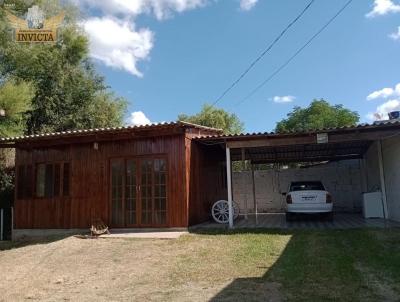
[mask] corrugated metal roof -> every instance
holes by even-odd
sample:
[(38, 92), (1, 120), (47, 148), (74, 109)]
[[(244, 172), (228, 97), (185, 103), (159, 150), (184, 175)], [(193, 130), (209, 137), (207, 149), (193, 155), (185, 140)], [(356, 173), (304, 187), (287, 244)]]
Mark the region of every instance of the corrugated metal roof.
[(251, 137), (264, 136), (274, 136), (297, 135), (312, 134), (324, 132), (329, 132), (348, 131), (364, 129), (377, 129), (382, 127), (393, 126), (400, 126), (400, 119), (392, 120), (377, 121), (372, 124), (365, 123), (353, 126), (348, 126), (333, 128), (323, 128), (306, 131), (291, 131), (276, 133), (278, 132), (256, 132), (250, 133), (228, 134), (230, 135), (224, 134), (208, 135), (197, 138), (197, 140), (218, 139), (230, 139)]
[(0, 138), (0, 142), (13, 142), (27, 140), (46, 138), (57, 138), (77, 136), (95, 134), (101, 134), (113, 132), (125, 131), (130, 130), (135, 131), (148, 130), (160, 128), (175, 127), (185, 127), (190, 128), (201, 129), (211, 131), (218, 133), (222, 133), (222, 130), (181, 121), (177, 121), (175, 122), (171, 122), (155, 123), (144, 125), (132, 126), (110, 127), (102, 128), (86, 129), (82, 129), (67, 131), (48, 133), (28, 135), (15, 137)]
[(36, 139), (47, 138), (57, 138), (78, 136), (94, 134), (100, 134), (131, 130), (136, 131), (146, 130), (169, 127), (183, 127), (207, 130), (215, 132), (215, 134), (207, 135), (202, 135), (195, 139), (201, 140), (214, 139), (230, 139), (251, 137), (264, 136), (275, 136), (296, 135), (300, 135), (326, 132), (349, 131), (361, 129), (372, 129), (391, 126), (400, 126), (400, 119), (388, 120), (374, 122), (373, 124), (369, 124), (365, 123), (354, 126), (349, 126), (334, 128), (323, 128), (310, 131), (290, 131), (281, 133), (271, 132), (255, 132), (251, 133), (229, 134), (231, 135), (223, 134), (223, 129), (218, 129), (181, 121), (157, 123), (135, 126), (112, 127), (88, 129), (82, 129), (50, 133), (37, 134), (14, 137), (0, 138), (0, 142), (4, 143)]

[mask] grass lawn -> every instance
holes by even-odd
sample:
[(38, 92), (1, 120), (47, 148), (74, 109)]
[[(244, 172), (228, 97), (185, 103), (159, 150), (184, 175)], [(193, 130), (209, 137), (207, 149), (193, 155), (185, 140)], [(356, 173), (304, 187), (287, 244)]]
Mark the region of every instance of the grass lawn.
[(51, 238), (47, 241), (37, 242), (0, 243), (0, 266), (1, 270), (0, 301), (38, 300), (51, 301), (67, 300), (78, 301), (245, 301), (400, 301), (400, 229), (359, 229), (361, 230), (291, 231), (210, 232), (203, 234), (189, 234), (175, 240), (123, 239), (105, 239)]

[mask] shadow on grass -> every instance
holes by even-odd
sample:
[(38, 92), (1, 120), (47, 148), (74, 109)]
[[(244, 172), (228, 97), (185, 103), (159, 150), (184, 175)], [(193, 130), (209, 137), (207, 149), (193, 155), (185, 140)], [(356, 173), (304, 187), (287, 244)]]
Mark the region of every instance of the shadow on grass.
[(53, 236), (49, 236), (37, 238), (29, 238), (13, 241), (0, 241), (0, 252), (3, 251), (20, 248), (32, 245), (40, 245), (47, 244), (61, 240), (71, 236), (72, 235), (55, 235)]
[[(260, 235), (259, 241), (264, 235), (290, 235), (291, 238), (272, 266), (265, 267), (266, 271), (262, 277), (248, 278), (236, 278), (209, 301), (279, 301), (283, 300), (294, 301), (376, 301), (381, 300), (392, 301), (393, 294), (398, 297), (400, 296), (400, 288), (396, 285), (400, 280), (400, 247), (393, 247), (393, 242), (400, 242), (400, 232), (397, 228), (389, 230), (390, 236), (385, 235), (388, 230), (376, 229), (327, 230), (279, 230), (263, 229), (239, 230), (229, 231), (217, 229), (196, 231), (197, 234), (210, 235), (230, 235), (239, 234)], [(381, 289), (386, 287), (390, 288), (389, 292)], [(249, 246), (249, 254), (254, 247)], [(384, 280), (390, 280), (385, 285)], [(264, 257), (270, 256), (265, 253)], [(367, 276), (366, 271), (370, 272)]]

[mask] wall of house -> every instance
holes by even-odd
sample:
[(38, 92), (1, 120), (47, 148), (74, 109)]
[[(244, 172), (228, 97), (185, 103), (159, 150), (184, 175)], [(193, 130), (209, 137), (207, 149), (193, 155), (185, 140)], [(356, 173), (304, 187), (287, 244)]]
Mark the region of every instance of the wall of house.
[(383, 162), (387, 197), (388, 213), (389, 219), (400, 221), (400, 155), (400, 137), (394, 137), (382, 141), (382, 146)]
[[(269, 170), (260, 170), (254, 172), (255, 182), (255, 191), (257, 206), (259, 212), (282, 212), (285, 208), (285, 197), (281, 196), (281, 192), (287, 192), (291, 181), (317, 180), (321, 180), (326, 188), (332, 195), (334, 202), (334, 210), (340, 212), (357, 212), (361, 211), (361, 200), (362, 184), (360, 166), (360, 160), (345, 160), (307, 168), (295, 169)], [(241, 213), (245, 213), (246, 203), (249, 212), (254, 212), (254, 206), (252, 188), (252, 181), (251, 172), (233, 172), (233, 194), (234, 200), (240, 205)]]
[[(400, 149), (400, 137), (395, 137), (385, 139), (381, 141), (382, 147), (383, 166), (388, 210), (388, 218), (395, 220), (400, 221), (400, 163), (399, 159)], [(364, 156), (367, 173), (367, 191), (372, 191), (381, 190), (378, 151), (378, 143), (374, 142)]]
[[(49, 163), (59, 161), (70, 162), (71, 168), (70, 197), (15, 199), (15, 229), (50, 228), (68, 229), (75, 228), (89, 228), (93, 219), (99, 218), (109, 225), (111, 221), (110, 212), (109, 167), (110, 158), (118, 158), (143, 157), (157, 155), (166, 156), (168, 166), (167, 189), (168, 208), (167, 221), (168, 227), (188, 227), (186, 190), (185, 181), (185, 155), (184, 134), (170, 135), (98, 143), (98, 149), (94, 148), (93, 143), (83, 143), (51, 147), (28, 149), (18, 148), (16, 154), (16, 165), (30, 165), (34, 166), (38, 163)], [(31, 181), (34, 183), (34, 176)]]
[(188, 180), (190, 180), (188, 195), (189, 201), (189, 225), (197, 224), (209, 220), (211, 216), (211, 206), (217, 201), (222, 199), (227, 200), (226, 171), (224, 148), (223, 150), (220, 146), (205, 146), (188, 138), (187, 141), (187, 151), (189, 159), (187, 161), (187, 171), (189, 175)]
[(381, 189), (379, 169), (378, 152), (378, 145), (375, 141), (369, 148), (365, 154), (364, 157), (364, 162), (366, 182), (366, 191), (368, 192), (372, 192), (377, 191)]

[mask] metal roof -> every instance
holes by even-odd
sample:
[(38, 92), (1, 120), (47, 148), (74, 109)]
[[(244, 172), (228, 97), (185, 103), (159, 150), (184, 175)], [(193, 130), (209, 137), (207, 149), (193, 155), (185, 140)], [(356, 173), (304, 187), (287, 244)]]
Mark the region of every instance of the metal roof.
[[(267, 147), (245, 148), (245, 159), (249, 159), (254, 163), (294, 162), (308, 162), (326, 160), (332, 160), (358, 158), (362, 157), (371, 144), (371, 141), (355, 141), (357, 142), (352, 142), (328, 144), (313, 144), (301, 145), (281, 146)], [(240, 161), (242, 157), (241, 149), (231, 149), (231, 157), (233, 161)]]
[(244, 139), (252, 137), (273, 136), (290, 136), (312, 134), (324, 132), (336, 132), (362, 130), (367, 130), (378, 129), (388, 127), (400, 127), (400, 119), (392, 120), (378, 121), (371, 124), (360, 124), (355, 126), (351, 126), (334, 128), (324, 128), (307, 131), (290, 131), (281, 133), (271, 132), (260, 132), (233, 134), (223, 134), (223, 130), (181, 121), (157, 123), (135, 126), (109, 127), (104, 128), (82, 129), (67, 131), (29, 135), (13, 137), (0, 138), (0, 143), (7, 143), (28, 140), (69, 137), (90, 135), (94, 134), (117, 133), (121, 131), (140, 131), (166, 128), (173, 127), (182, 127), (206, 130), (215, 133), (208, 135), (202, 135), (196, 138), (198, 140), (219, 140)]
[[(230, 148), (231, 157), (232, 161), (249, 160), (253, 163), (314, 162), (329, 160), (358, 159), (362, 157), (368, 149), (372, 142), (377, 139), (382, 139), (400, 135), (400, 120), (389, 120), (376, 122), (372, 124), (362, 124), (354, 126), (334, 128), (323, 128), (310, 131), (289, 132), (279, 133), (270, 132), (258, 133), (245, 133), (233, 135), (210, 135), (203, 137), (195, 138), (198, 142), (208, 146), (225, 145)], [(318, 134), (327, 133), (329, 139), (325, 142), (318, 142)]]
[(117, 132), (122, 131), (135, 131), (150, 130), (166, 128), (179, 127), (199, 129), (206, 130), (212, 132), (218, 133), (222, 133), (223, 130), (199, 125), (181, 121), (174, 122), (155, 123), (144, 125), (132, 126), (110, 127), (102, 128), (86, 129), (82, 129), (67, 131), (49, 133), (35, 134), (22, 136), (12, 137), (0, 138), (0, 142), (5, 142), (3, 143), (37, 139), (46, 138), (59, 138), (70, 137), (94, 134), (100, 134)]
[(196, 138), (198, 140), (216, 140), (220, 139), (225, 140), (264, 136), (290, 136), (310, 134), (323, 133), (348, 131), (365, 130), (382, 129), (380, 128), (399, 126), (400, 128), (400, 119), (392, 120), (377, 121), (372, 124), (365, 123), (357, 125), (340, 127), (334, 128), (325, 128), (315, 129), (306, 131), (291, 131), (276, 133), (278, 132), (256, 132), (250, 133), (228, 134), (218, 134), (208, 135)]

